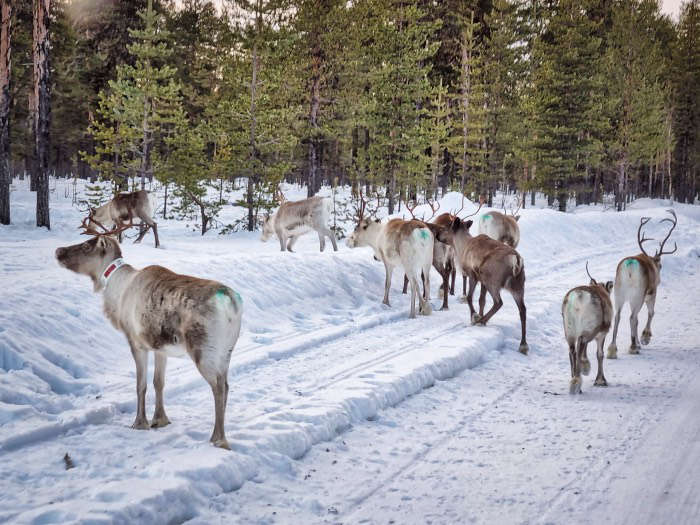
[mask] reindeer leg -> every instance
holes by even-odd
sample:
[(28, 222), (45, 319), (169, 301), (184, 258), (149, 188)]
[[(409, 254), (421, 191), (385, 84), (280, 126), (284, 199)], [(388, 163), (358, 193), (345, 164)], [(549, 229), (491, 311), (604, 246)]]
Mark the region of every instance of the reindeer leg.
[(145, 407), (145, 398), (147, 387), (148, 352), (137, 348), (130, 343), (132, 354), (134, 358), (136, 366), (137, 384), (137, 414), (134, 422), (131, 427), (134, 429), (149, 429), (150, 427), (146, 416)]
[(526, 341), (526, 306), (525, 306), (523, 294), (518, 292), (511, 292), (514, 299), (518, 308), (521, 324), (521, 341), (519, 347), (519, 352), (523, 354), (528, 355), (529, 347)]
[(486, 301), (486, 294), (487, 290), (484, 284), (481, 282), (478, 304), (479, 302), (479, 312), (475, 319), (477, 323), (482, 317), (483, 319), (485, 305)]
[(297, 235), (295, 236), (291, 236), (287, 244), (287, 249), (289, 252), (293, 252), (293, 249), (292, 249), (296, 242), (299, 236)]
[(652, 335), (651, 330), (651, 323), (654, 316), (655, 301), (656, 297), (656, 293), (646, 295), (645, 299), (645, 303), (647, 307), (648, 315), (647, 322), (643, 331), (641, 339), (641, 344), (645, 346), (649, 344)]
[(171, 423), (165, 412), (163, 397), (163, 392), (167, 359), (167, 355), (162, 352), (155, 352), (155, 367), (153, 383), (156, 394), (156, 403), (154, 415), (151, 424), (151, 428), (157, 428), (166, 426)]
[(579, 355), (578, 357), (582, 374), (586, 376), (590, 374), (590, 362), (587, 356), (587, 344), (582, 339), (579, 349)]
[[(500, 290), (497, 288), (487, 290), (492, 298), (494, 303), (492, 307), (484, 316), (479, 319), (478, 324), (485, 325), (496, 312), (502, 307), (503, 303), (500, 294)], [(484, 284), (482, 281), (482, 286)]]
[(278, 231), (277, 234), (280, 243), (281, 251), (286, 251), (287, 247), (287, 237), (282, 231)]
[(334, 233), (331, 229), (327, 229), (322, 232), (324, 236), (327, 236), (331, 241), (333, 248), (334, 251), (338, 251), (336, 238), (335, 237)]
[(630, 314), (630, 324), (631, 344), (629, 350), (629, 354), (639, 354), (640, 347), (638, 337), (638, 315), (640, 310), (643, 303), (642, 300), (639, 300), (637, 305), (630, 301), (631, 316)]
[(605, 338), (607, 334), (605, 333), (599, 333), (596, 337), (597, 350), (596, 354), (598, 363), (598, 370), (596, 378), (594, 384), (596, 386), (607, 386), (607, 382), (604, 376), (603, 369), (604, 345)]
[(423, 282), (423, 297), (419, 296), (420, 310), (421, 315), (430, 315), (432, 312), (432, 308), (430, 302), (430, 269), (433, 263), (428, 263), (428, 265), (423, 268), (421, 275)]
[(450, 294), (453, 295), (455, 294), (455, 287), (456, 273), (456, 269), (452, 263), (450, 263), (451, 284), (450, 289)]
[(478, 321), (478, 317), (475, 310), (473, 306), (473, 293), (477, 283), (476, 279), (472, 276), (470, 276), (469, 281), (469, 290), (466, 296), (466, 301), (469, 307), (470, 311), (470, 318), (473, 325)]
[(144, 228), (143, 223), (139, 225), (140, 227), (139, 235), (138, 236), (134, 242), (134, 244), (139, 243), (141, 242), (143, 238), (149, 230), (150, 226), (148, 225)]
[(321, 231), (319, 231), (318, 234), (320, 246), (320, 252), (323, 252), (325, 249), (325, 234)]
[(466, 285), (467, 279), (467, 274), (465, 273), (462, 274), (463, 280), (463, 300), (467, 295), (467, 283)]
[(581, 394), (581, 381), (580, 358), (581, 351), (580, 348), (582, 341), (580, 337), (576, 341), (574, 350), (573, 355), (573, 361), (574, 367), (573, 376), (570, 383), (570, 394)]
[(409, 282), (409, 280), (406, 274), (404, 274), (404, 283), (403, 287), (402, 294), (406, 294)]
[(440, 310), (448, 310), (449, 283), (450, 277), (450, 271), (448, 267), (443, 267), (442, 272), (440, 273), (443, 280), (443, 283), (441, 288), (443, 292), (443, 304)]
[(616, 303), (616, 310), (614, 324), (612, 340), (608, 348), (607, 353), (607, 359), (617, 359), (617, 353), (616, 340), (620, 319), (622, 305), (619, 307), (617, 307), (617, 300)]
[(385, 292), (383, 302), (386, 306), (391, 306), (389, 300), (389, 291), (390, 291), (393, 268), (385, 263), (385, 273), (386, 271), (385, 280)]
[(156, 248), (160, 247), (159, 239), (158, 234), (157, 227), (157, 223), (149, 216), (144, 213), (138, 215), (142, 222), (143, 223), (147, 224), (147, 228), (141, 230), (139, 236), (135, 242), (140, 242), (147, 232), (149, 228), (152, 228), (153, 230), (155, 241), (155, 246)]

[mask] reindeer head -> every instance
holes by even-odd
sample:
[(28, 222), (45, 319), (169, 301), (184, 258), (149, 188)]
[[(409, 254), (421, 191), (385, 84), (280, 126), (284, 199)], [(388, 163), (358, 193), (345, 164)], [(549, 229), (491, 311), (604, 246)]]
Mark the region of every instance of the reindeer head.
[(666, 236), (660, 244), (659, 249), (655, 252), (654, 256), (650, 256), (643, 248), (643, 243), (654, 239), (646, 238), (642, 232), (642, 227), (648, 223), (650, 219), (649, 217), (642, 217), (640, 220), (640, 225), (638, 229), (637, 236), (638, 244), (642, 253), (652, 261), (658, 270), (661, 270), (661, 255), (674, 254), (677, 250), (677, 243), (674, 242), (674, 249), (664, 253), (664, 247), (671, 234), (677, 225), (677, 217), (674, 210), (668, 210), (666, 211), (672, 215), (672, 219), (668, 217), (661, 220), (660, 223), (666, 222), (670, 222), (672, 225)]
[(588, 260), (586, 263), (586, 271), (588, 276), (590, 280), (589, 285), (598, 287), (605, 291), (608, 295), (612, 291), (613, 287), (613, 281), (608, 281), (604, 283), (598, 282), (593, 278), (589, 272), (588, 267)]
[(362, 218), (357, 225), (352, 233), (348, 237), (346, 243), (348, 247), (352, 248), (360, 246), (367, 246), (373, 243), (381, 227), (381, 219)]
[(267, 242), (274, 234), (274, 222), (273, 217), (268, 214), (266, 214), (263, 220), (261, 239), (262, 242)]
[(89, 276), (93, 281), (96, 291), (100, 289), (100, 277), (105, 268), (114, 260), (121, 257), (121, 251), (117, 241), (105, 235), (97, 235), (85, 242), (65, 247), (60, 247), (56, 249), (55, 256), (60, 265), (76, 273)]
[(459, 237), (471, 237), (469, 230), (474, 221), (470, 220), (463, 220), (458, 217), (455, 217), (447, 228), (441, 228), (436, 237), (441, 242), (454, 246), (455, 239)]

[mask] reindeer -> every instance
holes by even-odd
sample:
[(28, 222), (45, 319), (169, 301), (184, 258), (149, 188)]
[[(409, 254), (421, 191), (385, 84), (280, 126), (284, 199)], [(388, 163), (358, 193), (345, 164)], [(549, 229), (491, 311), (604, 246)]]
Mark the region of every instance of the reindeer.
[(325, 237), (329, 237), (332, 243), (334, 251), (338, 251), (337, 244), (333, 231), (327, 226), (330, 210), (330, 199), (316, 196), (299, 201), (286, 201), (282, 195), (282, 202), (275, 214), (266, 216), (263, 223), (263, 229), (261, 240), (265, 243), (274, 233), (279, 238), (281, 251), (293, 251), (293, 247), (299, 237), (308, 232), (314, 230), (318, 233), (321, 253), (325, 248)]
[(112, 200), (97, 208), (91, 209), (88, 215), (81, 226), (87, 232), (96, 232), (98, 226), (106, 231), (110, 228), (125, 230), (122, 226), (129, 223), (129, 227), (133, 226), (133, 219), (138, 218), (147, 225), (140, 233), (134, 242), (138, 243), (143, 239), (149, 228), (153, 229), (156, 249), (160, 246), (156, 222), (152, 218), (152, 211), (147, 191), (140, 190), (129, 193), (120, 193), (114, 196)]
[[(117, 329), (125, 334), (136, 364), (137, 412), (132, 428), (143, 429), (163, 427), (171, 423), (164, 410), (163, 391), (167, 356), (180, 357), (189, 356), (212, 389), (215, 408), (215, 424), (210, 440), (215, 446), (230, 449), (223, 430), (228, 391), (227, 377), (230, 358), (240, 331), (242, 308), (241, 297), (230, 288), (218, 282), (177, 274), (161, 266), (151, 266), (138, 270), (124, 263), (118, 242), (105, 234), (95, 234), (92, 239), (76, 245), (57, 248), (55, 255), (60, 265), (76, 273), (86, 275), (92, 279), (95, 292), (103, 292), (105, 315)], [(156, 393), (155, 412), (150, 424), (146, 416), (145, 404), (148, 358), (149, 351), (155, 355), (155, 369), (153, 383)]]
[(504, 208), (504, 213), (493, 211), (488, 212), (480, 217), (478, 229), (479, 233), (486, 235), (491, 238), (502, 242), (516, 249), (519, 242), (520, 236), (519, 228), (517, 223), (520, 217), (517, 213), (520, 209), (520, 204), (515, 211), (512, 211), (510, 216)]
[[(420, 314), (429, 315), (432, 310), (430, 304), (430, 269), (433, 258), (434, 237), (430, 229), (422, 221), (414, 220), (392, 219), (383, 225), (379, 219), (364, 218), (363, 214), (365, 202), (363, 201), (358, 216), (358, 223), (354, 231), (347, 239), (347, 245), (351, 248), (362, 246), (370, 246), (374, 251), (375, 257), (384, 263), (386, 274), (383, 304), (390, 306), (389, 294), (394, 266), (402, 266), (411, 283), (411, 299), (410, 318), (416, 318), (415, 308), (416, 296), (418, 296)], [(423, 272), (424, 292), (420, 294), (419, 280)]]
[[(420, 220), (430, 229), (434, 236), (433, 257), (432, 264), (443, 279), (443, 283), (440, 289), (443, 293), (443, 304), (440, 310), (448, 310), (449, 281), (451, 274), (454, 284), (454, 268), (453, 251), (452, 247), (442, 242), (438, 241), (437, 234), (440, 228), (445, 226), (439, 219), (445, 216), (450, 217), (450, 213), (445, 213), (439, 216), (433, 224), (429, 222), (436, 214), (440, 206), (439, 202), (434, 204), (428, 200), (428, 203), (433, 213), (427, 220), (423, 216)], [(403, 294), (406, 294), (409, 282), (408, 276), (404, 274)], [(406, 206), (414, 220), (418, 220), (413, 212), (416, 206), (412, 208), (407, 205)], [(425, 293), (425, 282), (424, 284), (424, 295)]]
[(627, 257), (621, 260), (617, 266), (615, 282), (615, 319), (612, 340), (608, 348), (607, 358), (612, 359), (617, 358), (617, 350), (616, 341), (621, 311), (625, 303), (629, 301), (631, 313), (630, 317), (631, 345), (629, 349), (629, 354), (638, 354), (640, 349), (637, 333), (638, 323), (638, 314), (644, 302), (647, 306), (648, 318), (646, 325), (642, 333), (641, 342), (645, 347), (649, 343), (651, 336), (651, 322), (654, 315), (654, 311), (657, 289), (660, 283), (661, 256), (677, 252), (677, 245), (674, 241), (674, 247), (672, 251), (664, 252), (664, 247), (671, 234), (677, 225), (677, 216), (673, 210), (667, 210), (673, 217), (660, 220), (661, 223), (668, 221), (672, 226), (653, 257), (644, 250), (642, 243), (653, 240), (640, 235), (644, 226), (649, 222), (650, 217), (641, 217), (637, 235), (637, 241), (642, 253), (635, 256)]
[[(524, 302), (524, 291), (525, 275), (522, 257), (512, 248), (485, 235), (472, 236), (469, 232), (473, 220), (462, 221), (459, 217), (455, 217), (449, 228), (442, 229), (438, 234), (439, 240), (452, 245), (455, 251), (456, 266), (469, 277), (469, 287), (467, 298), (473, 324), (485, 325), (503, 304), (500, 294), (501, 289), (505, 288), (511, 293), (519, 310), (521, 325), (521, 339), (519, 351), (526, 355), (529, 348), (526, 341), (526, 308)], [(478, 281), (482, 284), (479, 300), (480, 313), (476, 313), (472, 303), (473, 291)], [(491, 296), (494, 304), (488, 312), (483, 314), (487, 290)]]
[(614, 286), (611, 280), (605, 283), (599, 283), (589, 274), (587, 262), (585, 267), (591, 283), (587, 286), (579, 286), (570, 290), (565, 296), (562, 305), (562, 315), (565, 335), (569, 348), (571, 371), (570, 394), (581, 393), (581, 374), (588, 375), (590, 371), (590, 364), (586, 352), (588, 343), (592, 340), (596, 339), (597, 351), (598, 370), (594, 386), (608, 386), (603, 371), (604, 343), (612, 321), (612, 303), (610, 299), (610, 292)]

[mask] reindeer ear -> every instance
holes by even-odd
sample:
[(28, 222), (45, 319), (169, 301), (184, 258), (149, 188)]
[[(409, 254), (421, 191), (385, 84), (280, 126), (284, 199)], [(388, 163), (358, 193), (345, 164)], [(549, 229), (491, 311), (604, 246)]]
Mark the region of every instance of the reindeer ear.
[(375, 220), (376, 223), (381, 223), (381, 219), (377, 218)]
[(468, 229), (472, 226), (473, 222), (472, 220), (468, 220), (464, 222), (464, 223), (467, 229)]
[(516, 215), (515, 217), (514, 215), (514, 219), (517, 223), (518, 219), (519, 221), (520, 215)]
[(459, 217), (455, 217), (452, 222), (451, 227), (451, 228), (453, 231), (457, 231), (461, 225), (462, 222), (460, 218)]
[(605, 287), (608, 292), (611, 292), (613, 288), (613, 281), (608, 281), (605, 283)]

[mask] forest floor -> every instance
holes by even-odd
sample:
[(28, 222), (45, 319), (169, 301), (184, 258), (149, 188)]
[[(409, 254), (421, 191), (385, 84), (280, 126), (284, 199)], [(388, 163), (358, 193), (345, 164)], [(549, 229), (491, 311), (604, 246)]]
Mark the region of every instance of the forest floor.
[[(517, 308), (505, 293), (505, 305), (486, 328), (469, 325), (466, 306), (451, 296), (449, 311), (438, 311), (438, 274), (432, 273), (433, 315), (408, 320), (408, 298), (400, 294), (400, 272), (395, 272), (391, 309), (381, 305), (384, 271), (367, 248), (320, 252), (315, 234), (301, 238), (294, 254), (279, 252), (278, 242), (259, 243), (258, 234), (198, 235), (179, 221), (158, 221), (163, 249), (155, 249), (150, 234), (141, 245), (123, 243), (124, 260), (137, 267), (159, 263), (175, 271), (220, 280), (243, 295), (243, 329), (231, 361), (226, 429), (232, 452), (216, 449), (207, 442), (214, 421), (211, 391), (188, 360), (169, 359), (165, 393), (166, 410), (173, 424), (159, 430), (137, 431), (129, 428), (135, 414), (135, 369), (126, 341), (103, 317), (101, 301), (88, 280), (57, 266), (54, 248), (82, 241), (76, 229), (81, 214), (60, 189), (52, 193), (52, 231), (32, 228), (33, 196), (20, 183), (13, 193), (13, 226), (0, 228), (0, 522), (35, 523), (101, 522), (134, 523), (694, 523), (700, 522), (700, 478), (694, 473), (700, 457), (700, 335), (700, 307), (695, 296), (700, 286), (700, 207), (674, 204), (680, 222), (671, 242), (678, 241), (678, 253), (664, 257), (651, 343), (638, 355), (628, 355), (628, 310), (624, 309), (618, 338), (619, 360), (604, 360), (608, 388), (593, 387), (597, 363), (589, 347), (592, 369), (579, 396), (568, 395), (569, 361), (561, 323), (561, 300), (568, 289), (587, 282), (585, 262), (598, 280), (612, 280), (618, 260), (638, 252), (635, 234), (641, 216), (651, 216), (649, 236), (659, 238), (668, 202), (639, 201), (623, 214), (588, 206), (566, 214), (543, 209), (522, 210), (520, 252), (525, 259), (529, 356), (518, 354), (519, 328)], [(457, 194), (446, 195), (441, 209), (459, 208)], [(149, 380), (148, 413), (153, 411), (153, 392)], [(69, 454), (74, 468), (65, 469), (64, 455)]]

